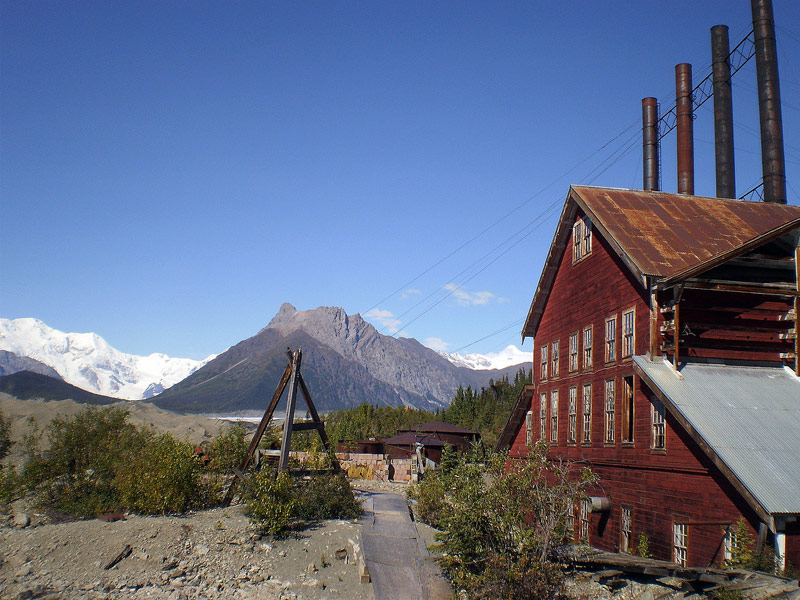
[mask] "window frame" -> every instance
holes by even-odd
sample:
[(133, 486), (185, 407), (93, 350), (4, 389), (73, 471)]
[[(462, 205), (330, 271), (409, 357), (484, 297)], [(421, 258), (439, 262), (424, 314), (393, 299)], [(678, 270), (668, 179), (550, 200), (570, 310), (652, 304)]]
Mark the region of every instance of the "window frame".
[(533, 441), (532, 421), (533, 411), (529, 410), (526, 414), (525, 422), (526, 430), (526, 447), (530, 447), (532, 445)]
[(632, 514), (633, 512), (630, 506), (624, 505), (620, 507), (620, 544), (619, 551), (622, 553), (631, 553), (632, 549), (632, 543), (633, 539), (632, 532)]
[(554, 444), (558, 444), (558, 414), (559, 394), (559, 390), (551, 390), (550, 397), (550, 442)]
[[(622, 348), (621, 359), (629, 359), (635, 354), (636, 340), (636, 311), (634, 306), (622, 312)], [(626, 318), (629, 314), (631, 316), (630, 331), (628, 333)]]
[(592, 410), (592, 399), (593, 387), (591, 382), (585, 382), (582, 387), (582, 405), (582, 428), (581, 445), (591, 445), (591, 432)]
[(580, 500), (580, 540), (589, 543), (590, 541), (591, 525), (591, 504), (589, 500), (585, 498)]
[(548, 367), (549, 361), (548, 348), (549, 348), (548, 344), (545, 344), (540, 347), (540, 381), (546, 381), (548, 378)]
[(616, 425), (616, 377), (605, 379), (604, 386), (604, 424), (604, 445), (615, 445), (616, 439), (615, 433)]
[(574, 332), (569, 335), (569, 354), (568, 369), (569, 373), (575, 373), (579, 371), (579, 357), (580, 351), (579, 346), (580, 334), (579, 330)]
[[(607, 364), (616, 362), (617, 358), (617, 346), (616, 342), (617, 332), (617, 314), (614, 315), (605, 319), (605, 363)], [(609, 325), (612, 325), (613, 331), (609, 331)], [(609, 333), (611, 333), (611, 337), (609, 337)]]
[(583, 345), (582, 350), (583, 366), (583, 370), (587, 371), (592, 369), (593, 365), (593, 324), (582, 328), (582, 339)]
[(560, 344), (560, 340), (556, 340), (551, 343), (550, 348), (551, 370), (551, 374), (550, 372), (551, 379), (559, 379), (560, 356), (559, 358)]
[(577, 442), (577, 386), (572, 386), (569, 388), (568, 405), (568, 426), (567, 443), (574, 446)]
[(686, 568), (688, 563), (689, 541), (690, 541), (688, 521), (685, 517), (678, 517), (676, 516), (672, 524), (672, 561)]
[(635, 380), (633, 375), (622, 376), (622, 421), (621, 444), (631, 446), (635, 443)]
[(583, 217), (578, 217), (573, 225), (572, 238), (572, 263), (575, 264), (581, 261), (590, 255), (592, 251), (592, 238), (593, 226), (590, 218), (584, 215)]
[(655, 452), (666, 452), (666, 409), (663, 402), (654, 398), (651, 402), (651, 450)]
[(547, 396), (546, 392), (540, 392), (540, 407), (539, 411), (540, 421), (540, 440), (547, 440), (546, 432), (547, 416)]

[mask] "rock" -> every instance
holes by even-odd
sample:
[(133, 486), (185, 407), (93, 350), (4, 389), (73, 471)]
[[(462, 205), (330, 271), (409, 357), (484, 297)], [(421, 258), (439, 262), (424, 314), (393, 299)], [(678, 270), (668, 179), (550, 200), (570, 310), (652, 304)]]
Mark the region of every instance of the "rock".
[(208, 546), (204, 545), (197, 545), (194, 549), (195, 553), (199, 556), (204, 556), (208, 554), (210, 550)]
[(308, 573), (313, 573), (318, 571), (318, 569), (316, 565), (312, 562), (313, 563), (309, 563), (306, 569), (307, 574)]
[(12, 523), (14, 527), (20, 528), (24, 528), (30, 525), (31, 521), (30, 516), (23, 512), (14, 512)]
[(340, 560), (344, 560), (346, 561), (348, 553), (346, 548), (339, 548), (334, 551), (334, 555), (336, 559)]
[(15, 577), (19, 578), (23, 578), (28, 576), (32, 574), (32, 569), (30, 564), (25, 564), (19, 567), (15, 573)]

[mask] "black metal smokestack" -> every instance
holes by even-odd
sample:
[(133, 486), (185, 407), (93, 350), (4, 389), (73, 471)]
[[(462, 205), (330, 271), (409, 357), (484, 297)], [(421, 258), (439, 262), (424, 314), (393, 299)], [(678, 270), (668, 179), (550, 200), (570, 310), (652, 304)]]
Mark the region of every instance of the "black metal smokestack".
[(763, 185), (765, 202), (787, 204), (782, 122), (775, 33), (771, 0), (751, 0), (754, 32), (761, 132)]
[(677, 152), (678, 194), (694, 194), (694, 164), (693, 141), (693, 110), (692, 87), (692, 69), (690, 64), (682, 63), (675, 66), (676, 78), (676, 105), (677, 127)]
[(731, 76), (729, 58), (729, 41), (728, 28), (725, 24), (711, 27), (713, 83), (716, 173), (716, 196), (723, 198), (736, 198), (735, 184), (734, 142)]
[(659, 179), (659, 155), (658, 132), (657, 126), (658, 118), (658, 103), (655, 97), (642, 98), (643, 138), (643, 189), (646, 191), (660, 190)]

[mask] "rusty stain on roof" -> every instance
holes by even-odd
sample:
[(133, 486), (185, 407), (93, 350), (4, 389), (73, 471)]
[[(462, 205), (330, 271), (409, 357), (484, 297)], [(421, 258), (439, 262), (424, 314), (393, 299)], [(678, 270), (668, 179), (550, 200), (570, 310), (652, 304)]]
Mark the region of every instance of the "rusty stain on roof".
[(800, 207), (788, 205), (761, 203), (644, 191), (573, 186), (573, 197), (613, 239), (644, 275), (667, 278), (677, 275), (713, 258), (734, 251), (750, 241), (794, 221), (800, 222)]
[(673, 194), (664, 192), (578, 186), (571, 185), (547, 259), (522, 331), (523, 338), (534, 336), (562, 257), (568, 245), (576, 212), (579, 208), (589, 216), (595, 228), (611, 245), (642, 285), (650, 278), (668, 284), (699, 274), (728, 259), (751, 249), (800, 226), (800, 207), (773, 203), (754, 202)]

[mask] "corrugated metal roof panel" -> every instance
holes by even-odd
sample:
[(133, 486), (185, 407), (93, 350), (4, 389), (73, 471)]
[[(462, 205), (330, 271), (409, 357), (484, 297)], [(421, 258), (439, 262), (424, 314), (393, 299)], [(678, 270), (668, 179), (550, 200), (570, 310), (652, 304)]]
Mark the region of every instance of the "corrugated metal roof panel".
[(800, 207), (770, 203), (762, 203), (634, 190), (572, 186), (576, 199), (592, 217), (594, 222), (612, 238), (643, 274), (661, 277), (671, 277), (712, 259), (735, 251), (746, 243), (800, 218)]
[(638, 355), (634, 360), (647, 377), (684, 417), (764, 509), (769, 514), (800, 513), (800, 379), (788, 369), (687, 363), (680, 371), (682, 378), (678, 377), (669, 364), (662, 361), (652, 362)]

